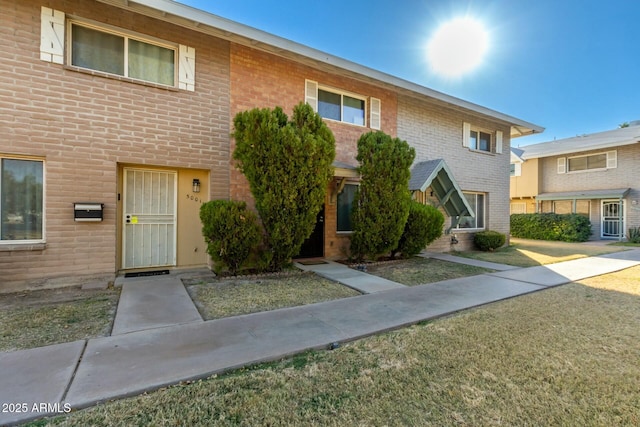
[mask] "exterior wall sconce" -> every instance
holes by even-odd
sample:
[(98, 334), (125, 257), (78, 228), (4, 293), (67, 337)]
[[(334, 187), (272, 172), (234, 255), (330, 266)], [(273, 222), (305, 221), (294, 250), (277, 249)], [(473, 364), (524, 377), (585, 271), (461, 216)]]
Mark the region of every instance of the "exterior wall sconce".
[(193, 179), (192, 185), (192, 189), (193, 193), (199, 193), (200, 191), (201, 183), (200, 185), (200, 180), (196, 178), (197, 179)]
[(454, 245), (459, 243), (459, 242), (456, 235), (454, 233), (451, 237), (451, 244)]

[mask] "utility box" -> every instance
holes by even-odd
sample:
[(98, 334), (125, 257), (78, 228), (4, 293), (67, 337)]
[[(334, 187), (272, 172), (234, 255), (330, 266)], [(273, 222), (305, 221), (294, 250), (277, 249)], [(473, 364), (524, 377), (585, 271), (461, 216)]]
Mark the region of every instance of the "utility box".
[(74, 220), (78, 222), (99, 222), (103, 221), (103, 216), (104, 204), (100, 203), (86, 202), (79, 202), (74, 204)]

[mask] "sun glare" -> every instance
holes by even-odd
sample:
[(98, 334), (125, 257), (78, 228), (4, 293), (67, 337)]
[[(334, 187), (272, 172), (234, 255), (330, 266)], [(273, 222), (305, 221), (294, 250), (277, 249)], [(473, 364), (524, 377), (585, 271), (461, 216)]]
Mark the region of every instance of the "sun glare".
[(433, 72), (448, 78), (457, 78), (474, 70), (482, 63), (489, 46), (489, 36), (483, 25), (473, 18), (465, 17), (451, 20), (440, 26), (433, 35), (428, 44), (427, 49), (428, 61)]

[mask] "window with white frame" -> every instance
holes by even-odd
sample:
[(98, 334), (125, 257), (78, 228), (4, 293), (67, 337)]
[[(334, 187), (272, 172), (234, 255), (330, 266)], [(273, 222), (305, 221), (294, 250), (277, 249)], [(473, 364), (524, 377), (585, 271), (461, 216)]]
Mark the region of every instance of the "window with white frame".
[(512, 177), (516, 177), (521, 176), (522, 170), (522, 164), (520, 163), (511, 163), (510, 166), (510, 176)]
[(365, 118), (366, 104), (365, 100), (342, 93), (321, 88), (318, 88), (318, 113), (324, 118), (344, 122), (361, 126), (365, 126)]
[(477, 128), (468, 123), (464, 122), (463, 125), (463, 146), (475, 151), (480, 151), (490, 153), (495, 153), (499, 154), (502, 153), (503, 139), (503, 135), (502, 131), (498, 131), (492, 132), (488, 130)]
[(0, 216), (1, 220), (0, 233), (0, 239), (1, 243), (40, 242), (44, 241), (44, 231), (43, 204), (44, 198), (43, 161), (36, 160), (0, 157)]
[(191, 91), (195, 91), (195, 49), (103, 24), (77, 19), (66, 20), (63, 12), (42, 7), (41, 24), (41, 59), (48, 62), (65, 63), (65, 40), (67, 49), (66, 63), (75, 67), (133, 79), (144, 82), (169, 86)]
[(367, 99), (363, 96), (320, 85), (316, 81), (305, 80), (305, 98), (307, 103), (323, 118), (361, 126), (367, 126), (367, 121), (366, 116), (368, 107), (369, 117), (368, 125), (371, 129), (380, 129), (381, 123), (381, 103), (379, 99), (371, 97)]
[(511, 203), (510, 206), (510, 214), (525, 214), (526, 212), (526, 203), (519, 202), (517, 203)]
[(611, 169), (617, 168), (617, 151), (615, 150), (606, 152), (584, 155), (568, 157), (557, 158), (557, 174), (576, 172), (593, 171)]
[(485, 226), (485, 194), (481, 193), (463, 192), (466, 199), (475, 214), (475, 217), (469, 216), (465, 216), (459, 217), (457, 229), (483, 229)]

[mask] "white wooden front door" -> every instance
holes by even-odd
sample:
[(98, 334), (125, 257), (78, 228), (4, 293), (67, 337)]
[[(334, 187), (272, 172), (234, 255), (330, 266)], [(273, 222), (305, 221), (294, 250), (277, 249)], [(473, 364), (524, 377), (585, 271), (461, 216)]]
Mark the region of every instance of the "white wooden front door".
[(174, 266), (176, 262), (176, 220), (177, 172), (124, 168), (124, 188), (122, 257), (124, 269), (166, 266)]
[(602, 222), (601, 227), (601, 238), (619, 238), (624, 236), (624, 201), (610, 201), (602, 200), (602, 213), (601, 218)]

